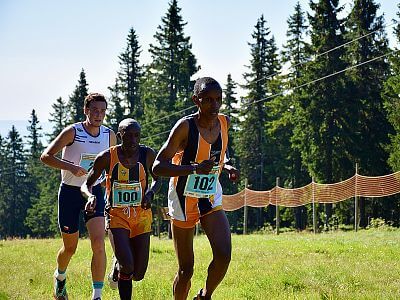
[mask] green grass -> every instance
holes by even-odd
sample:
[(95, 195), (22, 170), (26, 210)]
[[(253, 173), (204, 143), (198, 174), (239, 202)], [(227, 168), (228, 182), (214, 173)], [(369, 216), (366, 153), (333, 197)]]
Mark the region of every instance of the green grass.
[[(400, 299), (400, 230), (390, 231), (368, 230), (370, 231), (328, 233), (315, 235), (307, 234), (286, 233), (278, 236), (257, 234), (246, 236), (233, 236), (233, 251), (232, 260), (227, 276), (216, 291), (213, 299), (363, 299)], [(22, 240), (0, 241), (0, 299), (51, 299), (52, 275), (54, 271), (56, 254), (61, 244), (60, 239), (48, 239), (44, 240)], [(134, 299), (172, 299), (171, 285), (177, 266), (172, 240), (152, 238), (151, 251), (148, 271), (144, 280), (134, 284)], [(90, 263), (91, 250), (87, 239), (79, 242), (78, 249), (68, 268), (68, 291), (71, 300), (91, 299)], [(203, 284), (211, 254), (207, 238), (199, 235), (195, 240), (195, 271), (189, 300)], [(118, 299), (118, 293), (106, 286), (103, 299)], [(109, 243), (107, 242), (108, 259), (111, 254)]]

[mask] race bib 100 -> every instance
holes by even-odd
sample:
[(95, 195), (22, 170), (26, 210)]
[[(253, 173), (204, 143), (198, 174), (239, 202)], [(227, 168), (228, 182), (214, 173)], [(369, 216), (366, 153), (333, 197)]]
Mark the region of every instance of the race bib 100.
[(219, 166), (214, 166), (209, 174), (206, 175), (202, 174), (192, 174), (188, 176), (185, 188), (183, 193), (185, 196), (189, 196), (197, 198), (208, 198), (216, 194), (217, 181), (218, 181)]
[(140, 182), (128, 183), (124, 183), (114, 182), (112, 188), (113, 203), (112, 204), (113, 207), (139, 206), (140, 206), (142, 198), (142, 190)]

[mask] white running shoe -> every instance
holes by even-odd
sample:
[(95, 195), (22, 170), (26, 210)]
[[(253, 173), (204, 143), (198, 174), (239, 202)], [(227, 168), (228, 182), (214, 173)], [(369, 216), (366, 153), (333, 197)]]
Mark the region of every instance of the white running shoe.
[(108, 281), (111, 289), (117, 289), (118, 287), (118, 281), (119, 267), (118, 262), (115, 256), (113, 256), (112, 261), (111, 269), (108, 275)]

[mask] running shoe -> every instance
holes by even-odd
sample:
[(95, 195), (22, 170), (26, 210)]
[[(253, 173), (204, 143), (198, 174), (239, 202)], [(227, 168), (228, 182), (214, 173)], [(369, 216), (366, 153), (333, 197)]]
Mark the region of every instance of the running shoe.
[(66, 279), (62, 280), (64, 281), (59, 280), (56, 278), (54, 278), (54, 299), (59, 300), (68, 300), (68, 297), (66, 289)]
[(108, 275), (108, 281), (111, 289), (117, 289), (118, 287), (118, 281), (119, 267), (118, 262), (115, 256), (113, 256), (112, 263), (112, 267), (109, 274)]

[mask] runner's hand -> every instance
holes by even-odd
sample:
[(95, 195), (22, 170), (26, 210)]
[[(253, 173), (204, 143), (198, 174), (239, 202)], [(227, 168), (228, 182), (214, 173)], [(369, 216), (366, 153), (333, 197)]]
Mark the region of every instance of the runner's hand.
[(146, 210), (150, 208), (151, 208), (151, 200), (152, 200), (154, 196), (154, 192), (150, 190), (148, 191), (147, 191), (142, 199), (141, 203), (141, 207)]
[(69, 171), (74, 175), (78, 177), (79, 177), (83, 176), (87, 174), (87, 171), (83, 168), (79, 166), (75, 165), (71, 166), (71, 167)]
[(215, 166), (215, 161), (216, 157), (214, 156), (207, 160), (204, 160), (200, 163), (199, 163), (196, 168), (196, 173), (199, 174), (209, 174), (214, 166)]
[(240, 175), (240, 171), (233, 167), (232, 168), (228, 170), (228, 174), (229, 180), (235, 183), (238, 182)]
[(94, 214), (95, 212), (96, 204), (97, 200), (95, 195), (93, 195), (89, 197), (88, 200), (85, 205), (85, 210), (87, 214)]

